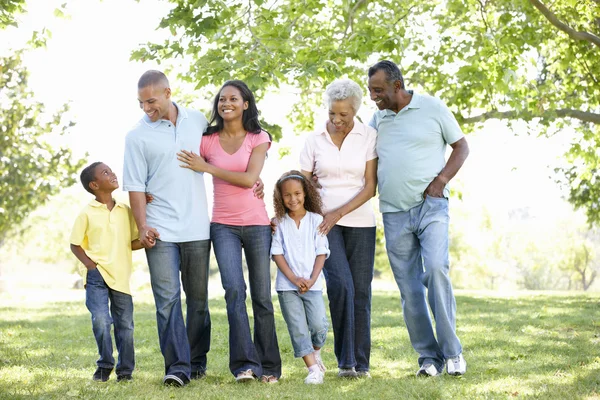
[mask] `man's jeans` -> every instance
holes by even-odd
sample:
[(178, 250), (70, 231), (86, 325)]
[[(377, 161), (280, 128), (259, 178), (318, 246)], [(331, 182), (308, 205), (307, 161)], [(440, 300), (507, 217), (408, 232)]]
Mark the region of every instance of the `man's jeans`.
[[(456, 334), (455, 323), (456, 304), (449, 275), (449, 247), (448, 236), (449, 216), (447, 199), (427, 196), (423, 203), (405, 212), (383, 213), (383, 219), (387, 252), (394, 275), (401, 294), (404, 318), (412, 345), (419, 354), (419, 366), (430, 361), (441, 371), (446, 359), (457, 356), (462, 352), (462, 346)], [(437, 340), (434, 334), (426, 299), (426, 288), (429, 304), (435, 320)]]
[(310, 290), (303, 294), (293, 290), (278, 291), (280, 307), (289, 332), (295, 357), (303, 357), (314, 352), (315, 348), (321, 348), (325, 344), (328, 327), (328, 323), (323, 298), (322, 290)]
[[(206, 355), (210, 348), (211, 323), (208, 305), (208, 284), (210, 245), (210, 240), (203, 240), (178, 243), (164, 242), (157, 239), (155, 247), (146, 250), (153, 294), (155, 299), (158, 332), (161, 351), (165, 361), (165, 374), (181, 373), (189, 378), (192, 372), (202, 372), (206, 370), (207, 359)], [(182, 283), (186, 296), (187, 312), (186, 325), (184, 324), (181, 305), (180, 274)]]
[[(221, 275), (221, 279), (225, 294), (229, 327), (230, 369), (234, 376), (243, 371), (251, 369), (256, 376), (272, 375), (278, 378), (281, 376), (281, 362), (275, 327), (274, 313), (271, 294), (270, 258), (271, 226), (235, 226), (212, 223), (210, 234)], [(254, 343), (252, 340), (246, 306), (246, 285), (244, 279), (242, 265), (242, 246), (243, 248), (247, 265), (254, 320)]]
[(327, 235), (331, 252), (330, 256), (325, 262), (323, 269), (327, 284), (327, 291), (334, 334), (334, 349), (338, 362), (338, 367), (343, 369), (355, 367), (357, 371), (368, 371), (370, 367), (371, 332), (371, 283), (373, 278), (376, 231), (376, 227), (347, 227), (335, 225)]
[[(131, 295), (114, 290), (107, 286), (103, 278), (97, 269), (87, 271), (86, 294), (86, 305), (91, 314), (93, 332), (97, 343), (98, 351), (100, 357), (97, 361), (97, 366), (103, 368), (110, 369), (114, 368), (113, 350), (111, 336), (111, 325), (114, 324), (114, 333), (118, 357), (116, 369), (117, 375), (131, 375), (135, 367), (134, 338), (133, 305)], [(110, 302), (110, 313), (109, 310), (109, 300)]]

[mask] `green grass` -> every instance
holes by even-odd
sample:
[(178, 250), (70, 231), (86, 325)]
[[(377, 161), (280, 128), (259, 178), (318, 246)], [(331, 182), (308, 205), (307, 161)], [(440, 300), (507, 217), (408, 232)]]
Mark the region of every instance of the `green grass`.
[(304, 386), (305, 369), (301, 360), (293, 358), (288, 334), (275, 297), (276, 319), (284, 376), (278, 385), (264, 385), (257, 382), (243, 385), (235, 383), (228, 369), (228, 330), (224, 300), (211, 299), (213, 326), (208, 377), (180, 389), (161, 386), (163, 362), (158, 346), (153, 303), (148, 294), (135, 298), (135, 333), (137, 364), (133, 382), (116, 384), (114, 373), (108, 383), (91, 382), (97, 356), (88, 313), (82, 300), (42, 303), (0, 296), (0, 398), (123, 399), (212, 399), (234, 398), (253, 399), (317, 398), (367, 399), (376, 398), (427, 399), (498, 399), (510, 398), (569, 399), (600, 399), (600, 295), (519, 293), (507, 298), (488, 294), (460, 292), (457, 296), (458, 312), (458, 332), (465, 349), (469, 372), (463, 377), (415, 378), (417, 354), (410, 347), (397, 292), (375, 292), (373, 298), (371, 380), (342, 380), (336, 377), (336, 364), (332, 349), (333, 338), (330, 332), (323, 356), (328, 369), (324, 385)]

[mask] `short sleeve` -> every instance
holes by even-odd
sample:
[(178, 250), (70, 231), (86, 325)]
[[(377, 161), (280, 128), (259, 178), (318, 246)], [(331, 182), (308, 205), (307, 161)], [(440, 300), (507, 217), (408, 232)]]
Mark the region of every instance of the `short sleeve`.
[(210, 145), (210, 139), (213, 135), (202, 135), (201, 137), (201, 141), (199, 151), (200, 156), (206, 159), (206, 155), (208, 154)]
[(139, 234), (138, 230), (132, 211), (130, 207), (127, 207), (128, 214), (130, 226), (131, 240), (135, 240), (139, 239)]
[(130, 133), (126, 136), (124, 155), (123, 182), (123, 190), (130, 192), (145, 192), (148, 167), (144, 154), (141, 141)]
[(300, 154), (300, 169), (309, 172), (314, 172), (314, 165), (315, 159), (313, 141), (314, 136), (310, 136), (306, 138), (305, 143), (303, 149)]
[(278, 220), (277, 226), (273, 235), (271, 244), (271, 248), (270, 252), (271, 256), (278, 255), (284, 255), (283, 246), (283, 225), (282, 227), (283, 222), (282, 220)]
[(452, 144), (465, 137), (456, 119), (450, 110), (443, 101), (439, 100), (439, 110), (440, 126), (442, 131), (442, 135), (447, 144)]
[(374, 113), (368, 125), (376, 130), (378, 130), (378, 126), (377, 113)]
[[(329, 246), (327, 236), (319, 233), (317, 229), (315, 229), (315, 249), (317, 255), (326, 255), (326, 259), (329, 258), (330, 254)], [(315, 218), (315, 226), (319, 226), (323, 219), (323, 217), (317, 214)]]
[(81, 246), (84, 243), (88, 226), (88, 219), (86, 214), (83, 212), (78, 215), (75, 221), (72, 229), (70, 239), (70, 243), (77, 246)]
[(264, 143), (268, 143), (268, 149), (270, 148), (271, 144), (271, 139), (268, 133), (264, 131), (262, 131), (258, 134), (250, 134), (252, 135), (251, 144), (252, 149)]
[(369, 161), (378, 158), (378, 156), (376, 150), (377, 133), (376, 130), (369, 126), (367, 126), (366, 128), (365, 126), (367, 133), (367, 140), (366, 161)]

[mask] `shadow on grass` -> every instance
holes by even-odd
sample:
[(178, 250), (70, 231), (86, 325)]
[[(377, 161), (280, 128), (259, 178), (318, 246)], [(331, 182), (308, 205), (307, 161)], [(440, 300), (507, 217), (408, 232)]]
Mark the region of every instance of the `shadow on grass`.
[(90, 382), (97, 356), (89, 315), (84, 305), (72, 302), (52, 303), (33, 309), (0, 307), (0, 398), (40, 397), (99, 398), (159, 398), (185, 392), (184, 398), (263, 398), (267, 397), (290, 398), (301, 397), (332, 398), (451, 398), (510, 398), (520, 396), (536, 398), (573, 398), (593, 396), (600, 392), (600, 331), (599, 298), (584, 296), (521, 295), (515, 298), (498, 298), (487, 296), (457, 296), (458, 311), (457, 326), (469, 366), (468, 374), (460, 379), (443, 375), (440, 379), (415, 379), (417, 355), (410, 345), (404, 323), (398, 292), (373, 294), (371, 380), (349, 381), (338, 379), (331, 331), (323, 352), (325, 363), (329, 368), (324, 385), (316, 387), (303, 386), (305, 371), (301, 360), (293, 359), (290, 340), (275, 296), (276, 324), (283, 364), (284, 379), (276, 386), (267, 386), (258, 384), (236, 385), (228, 368), (228, 328), (224, 299), (211, 299), (212, 335), (208, 377), (177, 392), (160, 384), (164, 368), (159, 348), (153, 304), (140, 302), (135, 304), (136, 373), (134, 383), (117, 385), (114, 380), (104, 385)]

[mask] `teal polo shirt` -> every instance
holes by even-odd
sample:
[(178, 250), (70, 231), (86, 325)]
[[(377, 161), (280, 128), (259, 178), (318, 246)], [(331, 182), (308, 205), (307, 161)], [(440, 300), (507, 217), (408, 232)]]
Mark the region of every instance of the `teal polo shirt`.
[[(447, 145), (454, 143), (464, 136), (454, 116), (445, 104), (440, 99), (410, 91), (413, 95), (409, 104), (396, 113), (388, 109), (375, 112), (369, 124), (377, 130), (378, 182), (380, 209), (381, 213), (406, 211), (423, 203), (423, 192), (445, 166), (445, 156)], [(444, 195), (449, 197), (449, 188), (446, 184)]]
[(182, 167), (176, 157), (176, 153), (183, 149), (199, 153), (201, 138), (208, 124), (203, 114), (197, 111), (175, 105), (179, 108), (176, 126), (166, 119), (153, 122), (145, 115), (127, 134), (125, 143), (124, 162), (123, 191), (147, 192), (153, 195), (154, 199), (147, 207), (146, 212), (147, 224), (157, 229), (161, 240), (168, 242), (183, 242), (209, 239), (209, 221), (205, 186), (203, 174)]

